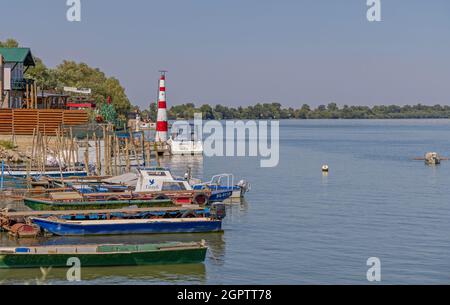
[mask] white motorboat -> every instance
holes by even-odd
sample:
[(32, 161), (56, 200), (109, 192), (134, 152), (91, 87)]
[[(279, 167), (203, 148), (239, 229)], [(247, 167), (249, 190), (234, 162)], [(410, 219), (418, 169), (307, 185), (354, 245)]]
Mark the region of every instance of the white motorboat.
[(207, 202), (219, 202), (229, 198), (232, 196), (232, 189), (228, 188), (211, 188), (207, 189), (201, 188), (194, 188), (190, 182), (189, 179), (173, 176), (170, 170), (166, 168), (148, 168), (144, 169), (138, 169), (136, 173), (130, 173), (102, 180), (106, 183), (125, 185), (134, 187), (134, 193), (150, 193), (155, 192), (163, 194), (177, 193), (184, 193), (182, 192), (192, 193), (194, 197), (199, 195), (204, 196), (207, 192), (208, 194)]
[[(169, 140), (166, 142), (169, 144), (171, 155), (203, 155), (203, 144), (201, 139), (196, 139), (196, 133), (192, 129), (193, 125), (189, 125), (189, 128), (184, 129), (174, 125), (171, 127), (176, 128), (178, 127), (177, 131), (173, 133)], [(192, 130), (191, 132), (189, 134), (188, 130)]]

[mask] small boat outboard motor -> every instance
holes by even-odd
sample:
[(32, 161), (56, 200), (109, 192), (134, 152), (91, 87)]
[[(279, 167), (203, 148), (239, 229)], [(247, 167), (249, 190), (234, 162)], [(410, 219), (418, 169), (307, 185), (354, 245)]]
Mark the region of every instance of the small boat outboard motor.
[(247, 180), (243, 179), (242, 180), (241, 179), (237, 185), (238, 186), (241, 188), (241, 197), (243, 197), (246, 192), (250, 191), (251, 187), (250, 188), (250, 184)]
[(188, 180), (192, 179), (192, 169), (189, 167), (187, 167), (187, 169), (184, 175), (184, 179), (187, 181), (190, 181)]
[(221, 220), (221, 219), (225, 218), (226, 214), (226, 211), (225, 204), (221, 202), (214, 202), (213, 204), (212, 202), (210, 209), (210, 213), (212, 218)]

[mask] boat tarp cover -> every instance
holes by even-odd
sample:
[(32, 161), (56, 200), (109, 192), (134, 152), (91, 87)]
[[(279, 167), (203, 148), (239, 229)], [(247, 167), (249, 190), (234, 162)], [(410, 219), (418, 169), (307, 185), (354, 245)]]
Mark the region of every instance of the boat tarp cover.
[(102, 253), (115, 252), (130, 252), (151, 251), (158, 250), (160, 246), (173, 246), (178, 245), (175, 243), (167, 243), (163, 245), (159, 244), (153, 244), (131, 245), (100, 245), (97, 250), (97, 251)]
[(50, 198), (54, 200), (82, 200), (83, 198), (79, 193), (75, 192), (57, 192), (53, 193), (50, 193)]
[(127, 173), (109, 178), (102, 180), (103, 182), (111, 184), (118, 184), (131, 185), (135, 185), (138, 178), (136, 174), (137, 173)]

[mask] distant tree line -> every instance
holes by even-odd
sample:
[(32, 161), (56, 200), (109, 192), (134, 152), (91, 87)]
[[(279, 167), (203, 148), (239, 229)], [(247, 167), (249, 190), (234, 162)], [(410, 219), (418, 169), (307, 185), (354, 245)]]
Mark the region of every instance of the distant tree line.
[[(192, 103), (172, 106), (168, 111), (169, 119), (193, 119), (194, 113), (201, 112), (205, 120), (213, 119), (217, 120), (228, 119), (402, 119), (425, 118), (450, 118), (450, 106), (444, 105), (445, 106), (438, 105), (430, 106), (419, 104), (411, 106), (409, 105), (399, 106), (395, 105), (363, 106), (350, 106), (346, 105), (339, 107), (334, 103), (319, 106), (314, 109), (306, 104), (297, 109), (291, 107), (287, 108), (282, 107), (280, 103), (259, 103), (253, 106), (239, 107), (229, 107), (221, 105), (209, 106), (211, 105), (204, 105), (197, 107)], [(143, 116), (154, 120), (156, 117), (156, 105), (151, 105), (151, 107), (143, 112)]]

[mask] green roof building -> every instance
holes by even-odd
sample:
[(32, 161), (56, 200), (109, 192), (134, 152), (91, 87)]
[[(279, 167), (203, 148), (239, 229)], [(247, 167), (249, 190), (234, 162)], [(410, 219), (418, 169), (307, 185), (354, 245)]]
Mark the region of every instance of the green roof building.
[(6, 97), (3, 101), (0, 97), (1, 108), (23, 108), (24, 92), (26, 90), (27, 84), (30, 85), (35, 82), (32, 80), (25, 79), (24, 75), (29, 67), (35, 66), (35, 61), (30, 49), (28, 48), (0, 48), (0, 55), (2, 55), (4, 64), (2, 70), (4, 89)]
[(20, 63), (27, 67), (31, 66), (35, 66), (35, 62), (30, 49), (28, 48), (0, 48), (0, 53), (3, 57), (5, 63), (19, 64)]

